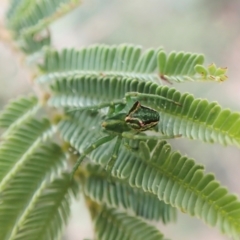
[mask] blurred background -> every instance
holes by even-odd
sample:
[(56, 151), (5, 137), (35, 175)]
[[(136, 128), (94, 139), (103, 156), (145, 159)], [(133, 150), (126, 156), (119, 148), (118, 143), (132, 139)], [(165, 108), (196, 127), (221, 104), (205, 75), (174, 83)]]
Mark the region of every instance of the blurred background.
[[(176, 1), (172, 0), (150, 0), (146, 1), (132, 0), (127, 1), (107, 0), (85, 0), (80, 7), (56, 22), (51, 27), (54, 46), (58, 48), (69, 47), (81, 47), (97, 43), (113, 44), (130, 43), (142, 45), (144, 49), (151, 47), (163, 46), (168, 52), (173, 50), (203, 53), (206, 57), (206, 65), (214, 62), (219, 66), (228, 68), (228, 80), (223, 83), (195, 83), (174, 84), (174, 86), (182, 92), (191, 92), (197, 97), (206, 98), (211, 101), (217, 101), (225, 108), (230, 108), (235, 111), (240, 111), (240, 0), (220, 0), (216, 1), (198, 0), (193, 1), (189, 0)], [(211, 145), (185, 139), (172, 141), (173, 149), (180, 149), (182, 154), (195, 158), (198, 163), (206, 165), (206, 171), (215, 173), (218, 180), (232, 192), (240, 196), (240, 150), (233, 146), (224, 147), (218, 144)], [(5, 44), (0, 42), (0, 108), (11, 98), (33, 91), (29, 78), (29, 74), (15, 57), (14, 52)], [(215, 240), (223, 240), (228, 238), (220, 234), (217, 229), (208, 227), (200, 220), (178, 213), (178, 224), (171, 224), (167, 226), (156, 224), (168, 239), (188, 240), (193, 239), (204, 240), (208, 239)], [(82, 200), (73, 203), (73, 213), (71, 219), (64, 235), (64, 240), (81, 240), (85, 238), (93, 239), (91, 220)], [(0, 0), (0, 23), (3, 23), (8, 1)]]

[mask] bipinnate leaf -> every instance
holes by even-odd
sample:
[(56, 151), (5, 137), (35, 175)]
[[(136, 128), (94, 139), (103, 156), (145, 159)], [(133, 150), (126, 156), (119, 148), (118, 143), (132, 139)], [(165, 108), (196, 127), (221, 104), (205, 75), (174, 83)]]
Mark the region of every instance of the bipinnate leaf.
[(204, 57), (202, 54), (179, 52), (171, 52), (168, 56), (161, 47), (157, 49), (148, 49), (142, 53), (141, 51), (141, 47), (127, 44), (122, 44), (117, 46), (99, 45), (100, 44), (82, 48), (81, 50), (71, 49), (64, 49), (60, 51), (57, 51), (53, 49), (46, 49), (45, 51), (43, 64), (39, 65), (43, 72), (43, 75), (38, 78), (38, 82), (43, 83), (51, 82), (60, 77), (72, 77), (76, 75), (80, 75), (84, 76), (91, 75), (110, 77), (117, 77), (122, 78), (126, 77), (139, 80), (152, 81), (161, 85), (162, 80), (167, 81), (183, 82), (188, 81), (221, 81), (226, 80), (225, 72), (219, 71), (226, 68), (215, 68), (219, 70), (205, 75), (198, 69), (208, 69), (203, 65), (204, 61)]
[[(124, 162), (126, 165), (122, 169), (118, 169), (118, 172), (124, 171), (121, 175), (123, 175), (129, 179), (129, 184), (133, 187), (142, 188), (145, 192), (150, 192), (157, 195), (159, 199), (178, 208), (184, 212), (196, 216), (201, 219), (209, 225), (218, 227), (222, 232), (236, 239), (238, 239), (240, 235), (240, 201), (235, 195), (229, 194), (226, 188), (221, 186), (219, 182), (215, 180), (214, 174), (205, 174), (202, 166), (195, 163), (193, 159), (190, 159), (185, 156), (181, 156), (180, 153), (172, 151), (170, 145), (163, 141), (158, 143), (150, 140), (149, 143), (141, 142), (139, 148), (140, 150), (139, 157), (135, 162), (130, 163)], [(147, 151), (150, 156), (150, 159), (144, 159), (140, 160), (143, 155), (141, 151)]]
[(132, 216), (128, 216), (126, 213), (120, 212), (114, 209), (109, 209), (103, 206), (103, 208), (97, 217), (95, 223), (96, 239), (99, 240), (107, 239), (110, 240), (119, 240), (123, 239), (126, 240), (133, 240), (131, 239), (140, 240), (148, 239), (151, 240), (162, 240), (164, 239), (163, 235), (157, 229), (150, 225), (137, 218)]
[[(32, 224), (32, 227), (26, 228), (23, 235), (20, 239), (39, 239), (37, 235), (33, 234), (33, 231), (36, 231), (33, 226), (38, 226), (41, 222), (40, 218), (33, 219), (26, 217), (35, 209), (39, 196), (45, 190), (50, 196), (50, 192), (45, 189), (49, 179), (53, 176), (61, 169), (63, 170), (63, 160), (65, 160), (65, 156), (60, 147), (55, 144), (48, 142), (49, 143), (40, 144), (38, 148), (29, 153), (24, 161), (14, 172), (12, 171), (11, 177), (7, 179), (3, 179), (0, 184), (0, 202), (1, 200), (0, 209), (0, 239), (18, 239), (16, 236), (23, 226), (25, 221)], [(49, 203), (58, 200), (49, 197)], [(5, 165), (1, 158), (0, 164), (1, 166)], [(48, 214), (46, 211), (41, 214)], [(43, 204), (40, 200), (39, 205)], [(5, 160), (11, 160), (10, 158)], [(17, 150), (17, 146), (15, 150)]]
[(108, 176), (104, 170), (98, 166), (88, 165), (87, 170), (88, 174), (88, 178), (83, 182), (84, 190), (84, 194), (94, 201), (101, 205), (104, 204), (110, 207), (119, 208), (123, 208), (134, 213), (135, 215), (140, 216), (146, 219), (153, 220), (161, 220), (165, 223), (176, 220), (176, 209), (171, 207), (169, 204), (165, 204), (163, 201), (159, 201), (156, 195), (142, 191), (142, 189), (132, 188), (126, 181), (122, 181), (118, 178), (111, 179), (111, 182)]
[[(212, 174), (205, 174), (203, 166), (196, 164), (194, 160), (182, 155), (178, 152), (172, 151), (170, 145), (163, 141), (160, 142), (152, 140), (147, 142), (142, 141), (134, 148), (130, 150), (124, 146), (124, 141), (112, 170), (112, 174), (115, 178), (127, 181), (132, 188), (138, 188), (145, 192), (156, 195), (158, 199), (187, 213), (196, 216), (201, 219), (209, 225), (218, 227), (222, 232), (238, 240), (240, 232), (240, 218), (239, 214), (240, 210), (240, 203), (238, 199), (235, 195), (229, 194), (226, 188), (222, 187)], [(89, 147), (89, 139), (95, 139), (99, 137), (98, 127), (95, 122), (101, 121), (101, 114), (96, 113), (93, 115), (88, 111), (71, 113), (72, 119), (60, 122), (59, 129), (64, 140), (70, 143), (75, 149), (81, 153), (87, 145)], [(88, 157), (97, 164), (105, 166), (111, 157), (115, 142), (107, 143), (93, 151)], [(105, 198), (100, 194), (104, 194), (103, 188), (93, 188), (96, 190), (95, 194), (89, 194), (98, 201)], [(106, 197), (106, 199), (111, 199), (115, 202), (115, 198)], [(101, 191), (98, 196), (97, 191)]]
[(63, 227), (65, 226), (70, 215), (70, 211), (71, 197), (77, 195), (79, 187), (75, 182), (71, 180), (69, 174), (64, 174), (59, 178), (54, 178), (51, 182), (47, 183), (39, 194), (35, 198), (33, 204), (30, 203), (30, 208), (16, 231), (14, 238), (16, 240), (26, 240), (24, 239), (33, 240), (56, 240), (60, 238), (62, 234)]
[(15, 127), (22, 124), (32, 116), (36, 113), (40, 106), (36, 97), (32, 96), (28, 97), (21, 97), (17, 99), (10, 102), (0, 113), (0, 128), (6, 129), (7, 130), (4, 135), (8, 135)]
[(205, 142), (212, 143), (217, 142), (226, 145), (233, 145), (240, 146), (240, 112), (233, 112), (228, 109), (222, 109), (220, 105), (216, 102), (210, 102), (205, 99), (196, 99), (192, 94), (186, 93), (182, 94), (174, 88), (170, 88), (166, 86), (161, 86), (149, 81), (139, 81), (128, 78), (116, 78), (89, 76), (90, 77), (76, 76), (75, 77), (61, 78), (55, 81), (51, 86), (54, 95), (49, 100), (49, 105), (56, 107), (69, 107), (73, 108), (78, 107), (95, 106), (96, 104), (107, 103), (122, 99), (122, 103), (125, 103), (124, 97), (126, 93), (135, 92), (164, 97), (175, 102), (179, 103), (178, 105), (165, 100), (157, 100), (150, 97), (145, 97), (141, 99), (133, 97), (133, 100), (139, 100), (141, 104), (151, 107), (160, 113), (159, 127), (164, 134), (169, 136), (180, 135), (192, 139), (198, 139)]
[(5, 185), (6, 185), (8, 181), (12, 179), (13, 175), (24, 165), (28, 158), (40, 145), (40, 144), (48, 139), (53, 135), (54, 131), (53, 127), (48, 120), (45, 119), (40, 121), (33, 119), (29, 119), (26, 123), (19, 126), (14, 131), (11, 135), (7, 136), (0, 146), (0, 162), (1, 166), (0, 171), (0, 189)]

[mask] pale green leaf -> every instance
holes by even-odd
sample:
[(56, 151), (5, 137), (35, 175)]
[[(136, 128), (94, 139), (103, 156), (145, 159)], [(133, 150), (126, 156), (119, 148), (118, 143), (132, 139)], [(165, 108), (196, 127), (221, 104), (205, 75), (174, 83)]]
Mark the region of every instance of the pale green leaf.
[(142, 240), (146, 239), (151, 240), (163, 240), (163, 235), (157, 229), (152, 226), (147, 224), (141, 220), (133, 216), (129, 216), (125, 213), (123, 213), (113, 209), (108, 209), (104, 207), (96, 218), (95, 223), (96, 239), (101, 240), (105, 239), (112, 240)]

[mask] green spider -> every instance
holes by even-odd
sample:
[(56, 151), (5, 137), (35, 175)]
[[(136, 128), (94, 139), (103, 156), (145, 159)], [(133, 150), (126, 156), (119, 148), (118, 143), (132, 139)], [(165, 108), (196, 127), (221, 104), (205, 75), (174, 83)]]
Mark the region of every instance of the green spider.
[[(108, 117), (103, 121), (101, 125), (105, 133), (107, 133), (107, 136), (102, 137), (90, 144), (90, 146), (84, 150), (79, 158), (75, 164), (72, 171), (71, 177), (72, 177), (85, 157), (95, 149), (106, 143), (111, 141), (115, 138), (117, 138), (113, 151), (112, 155), (106, 166), (106, 169), (109, 174), (111, 174), (112, 169), (117, 159), (122, 140), (123, 138), (128, 139), (143, 140), (147, 140), (152, 139), (159, 140), (179, 137), (182, 135), (172, 136), (167, 136), (163, 135), (157, 136), (150, 136), (143, 133), (144, 131), (152, 129), (159, 124), (160, 117), (159, 113), (155, 110), (149, 107), (141, 105), (140, 100), (151, 99), (153, 100), (158, 99), (167, 101), (177, 105), (181, 106), (179, 103), (161, 96), (150, 94), (146, 94), (134, 92), (130, 92), (125, 94), (125, 98), (123, 99), (92, 106), (71, 109), (70, 111), (90, 109), (93, 110), (98, 110), (104, 108), (109, 107)], [(121, 110), (127, 106), (131, 106), (127, 114)], [(133, 105), (134, 98), (136, 99)]]

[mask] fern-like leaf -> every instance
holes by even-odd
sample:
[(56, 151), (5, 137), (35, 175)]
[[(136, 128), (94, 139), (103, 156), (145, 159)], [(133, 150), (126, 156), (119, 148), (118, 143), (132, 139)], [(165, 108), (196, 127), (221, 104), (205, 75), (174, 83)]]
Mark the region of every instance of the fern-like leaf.
[(165, 86), (160, 86), (151, 82), (133, 80), (128, 78), (114, 78), (90, 76), (86, 77), (74, 76), (76, 77), (62, 78), (57, 80), (51, 87), (54, 94), (49, 100), (49, 104), (56, 107), (82, 107), (89, 106), (103, 102), (109, 102), (124, 98), (126, 92), (132, 92), (147, 93), (165, 97), (181, 104), (181, 107), (164, 100), (159, 100), (145, 99), (140, 102), (143, 104), (148, 105), (156, 110), (160, 112), (160, 129), (166, 134), (170, 136), (180, 134), (191, 139), (198, 139), (209, 143), (218, 142), (224, 145), (232, 144), (240, 146), (240, 114), (237, 112), (231, 112), (230, 110), (221, 108), (218, 103), (214, 102), (209, 103), (206, 99), (196, 99), (191, 95), (187, 93), (183, 94), (173, 88)]
[(70, 209), (71, 197), (72, 195), (76, 196), (78, 191), (78, 186), (75, 182), (70, 180), (70, 176), (68, 174), (64, 174), (61, 178), (54, 179), (53, 181), (49, 183), (44, 185), (38, 195), (34, 196), (33, 201), (29, 204), (29, 208), (21, 222), (18, 227), (12, 239), (17, 240), (37, 240), (54, 240), (60, 239), (63, 227), (65, 226), (70, 214)]
[(195, 67), (195, 71), (199, 74), (200, 74), (202, 79), (205, 80), (211, 79), (212, 80), (217, 82), (221, 82), (227, 80), (228, 77), (225, 75), (227, 71), (227, 68), (217, 68), (215, 64), (210, 64), (207, 68), (201, 65), (197, 64)]
[(129, 240), (141, 240), (145, 239), (152, 240), (164, 240), (163, 236), (157, 229), (152, 226), (147, 224), (141, 220), (137, 218), (118, 211), (113, 209), (108, 209), (104, 207), (96, 218), (95, 223), (96, 239), (99, 240), (107, 239), (110, 240), (122, 240), (120, 239)]
[[(27, 156), (23, 164), (17, 168), (15, 172), (11, 174), (11, 176), (7, 182), (1, 182), (0, 197), (1, 204), (0, 205), (0, 239), (17, 239), (14, 237), (27, 219), (26, 215), (34, 209), (38, 196), (46, 187), (47, 179), (55, 173), (59, 168), (63, 168), (63, 161), (65, 156), (59, 147), (56, 144), (48, 143), (46, 144), (41, 144), (37, 149)], [(32, 229), (30, 227), (26, 233), (29, 236), (24, 239), (30, 239)], [(1, 160), (0, 163), (1, 167), (7, 163)], [(11, 161), (10, 158), (5, 160)], [(37, 235), (31, 236), (36, 238)], [(36, 220), (34, 224), (38, 223)]]
[[(71, 119), (67, 120), (67, 118), (59, 123), (58, 128), (61, 138), (66, 142), (71, 143), (69, 144), (80, 153), (93, 142), (98, 139), (106, 135), (101, 131), (101, 127), (98, 123), (102, 120), (103, 115), (86, 111), (79, 113), (79, 112), (74, 114), (70, 113)], [(98, 164), (105, 165), (110, 158), (112, 152), (114, 141), (107, 144), (109, 145), (104, 144), (101, 148), (97, 149), (88, 155)], [(94, 153), (98, 156), (93, 157)], [(105, 149), (105, 151), (102, 150)]]
[(180, 52), (179, 53), (173, 52), (170, 53), (168, 57), (164, 51), (161, 51), (158, 56), (158, 65), (161, 78), (170, 81), (176, 81), (180, 82), (188, 80), (194, 80), (194, 76), (196, 73), (194, 67), (198, 64), (203, 64), (204, 60), (204, 59), (203, 55)]
[[(172, 152), (170, 146), (164, 141), (158, 143), (150, 140), (147, 144), (141, 141), (138, 150), (133, 152), (122, 146), (120, 149), (117, 160), (114, 165), (112, 173), (116, 178), (127, 179), (131, 187), (140, 188), (144, 191), (154, 194), (161, 200), (188, 213), (188, 214), (197, 216), (211, 226), (216, 226), (223, 232), (234, 237), (239, 236), (240, 230), (240, 218), (239, 214), (240, 210), (240, 203), (235, 195), (229, 195), (227, 190), (221, 186), (214, 178), (213, 174), (204, 174), (202, 166), (196, 164), (193, 160), (181, 155), (177, 152)], [(70, 120), (65, 120), (60, 123), (59, 129), (64, 140), (71, 143), (70, 144), (80, 152), (90, 144), (91, 140), (100, 137), (95, 133), (99, 132), (98, 126), (96, 126), (96, 122), (101, 121), (101, 114), (92, 115), (86, 111), (79, 113), (75, 113)], [(114, 145), (114, 141), (98, 148), (91, 153), (88, 157), (96, 163), (105, 166), (111, 157)]]
[[(173, 52), (168, 55), (160, 48), (155, 50), (151, 48), (142, 54), (140, 46), (128, 45), (111, 46), (103, 45), (94, 45), (80, 50), (70, 49), (65, 49), (60, 52), (49, 49), (45, 51), (45, 56), (44, 63), (40, 66), (44, 73), (44, 75), (39, 77), (38, 81), (42, 83), (51, 81), (59, 77), (64, 77), (73, 76), (77, 74), (87, 76), (85, 75), (93, 74), (99, 76), (127, 77), (140, 80), (149, 80), (161, 84), (161, 79), (165, 80), (181, 82), (185, 81), (208, 80), (212, 80), (217, 81), (218, 78), (214, 78), (215, 76), (219, 76), (220, 72), (215, 71), (210, 75), (202, 73), (204, 59), (203, 55), (199, 54), (179, 52), (180, 53)], [(220, 73), (222, 77), (226, 73)]]
[(43, 65), (40, 66), (45, 75), (38, 77), (38, 82), (44, 83), (56, 79), (56, 77), (62, 77), (73, 76), (77, 74), (83, 75), (92, 74), (99, 76), (111, 76), (126, 77), (126, 76), (143, 80), (148, 80), (160, 83), (160, 80), (156, 72), (157, 64), (157, 54), (162, 49), (152, 50), (154, 49), (149, 49), (142, 53), (140, 46), (127, 45), (114, 46), (100, 45), (91, 46), (87, 48), (84, 48), (78, 51), (74, 49), (65, 49), (60, 52), (50, 49), (46, 51)]
[[(158, 65), (160, 76), (163, 80), (180, 82), (189, 81), (203, 80), (216, 81), (223, 81), (227, 79), (225, 75), (227, 68), (219, 68), (217, 69), (215, 65), (211, 65), (207, 68), (202, 65), (204, 62), (204, 56), (200, 54), (196, 54), (180, 52), (176, 53), (177, 52), (172, 52), (168, 55), (163, 51), (161, 51), (158, 56)], [(214, 70), (211, 69), (215, 66)]]
[(165, 223), (170, 221), (174, 221), (176, 217), (176, 213), (175, 208), (172, 208), (169, 204), (165, 204), (164, 202), (159, 200), (155, 195), (143, 192), (139, 189), (130, 187), (126, 182), (121, 181), (117, 179), (112, 179), (114, 182), (114, 184), (110, 182), (106, 173), (103, 169), (96, 166), (88, 165), (88, 178), (84, 182), (84, 193), (90, 198), (94, 201), (101, 205), (105, 204), (109, 207), (119, 208), (123, 207), (124, 209), (131, 210), (135, 215), (140, 216), (147, 219), (154, 220), (161, 220)]
[(220, 186), (219, 182), (217, 182), (212, 174), (204, 175), (202, 166), (195, 164), (193, 160), (186, 157), (182, 156), (177, 152), (172, 152), (170, 146), (165, 141), (158, 143), (154, 141), (151, 141), (147, 144), (141, 141), (139, 149), (140, 151), (139, 155), (142, 156), (142, 161), (136, 161), (130, 164), (125, 161), (125, 163), (129, 165), (124, 167), (124, 176), (128, 176), (130, 185), (134, 187), (138, 187), (157, 195), (159, 199), (174, 206), (191, 215), (195, 215), (203, 220), (208, 224), (212, 226), (216, 226), (224, 233), (237, 239), (240, 235), (240, 203), (236, 196), (228, 194), (227, 189)]
[(26, 123), (21, 125), (15, 129), (13, 133), (4, 140), (0, 146), (0, 161), (1, 165), (0, 172), (0, 190), (5, 188), (6, 185), (22, 166), (24, 165), (28, 158), (29, 154), (33, 154), (34, 150), (38, 148), (41, 142), (52, 136), (53, 132), (53, 128), (50, 124), (49, 121), (45, 120), (40, 121), (33, 119), (29, 119)]
[(9, 103), (1, 113), (0, 111), (0, 128), (7, 129), (7, 130), (3, 136), (9, 135), (11, 131), (17, 126), (21, 124), (34, 115), (39, 108), (39, 106), (37, 98), (32, 96), (30, 97), (22, 97), (15, 100)]
[(32, 54), (36, 52), (41, 50), (45, 46), (50, 46), (51, 42), (50, 34), (47, 28), (52, 22), (76, 7), (80, 4), (80, 0), (54, 0), (50, 1), (46, 0), (31, 1), (27, 0), (18, 1), (12, 0), (10, 6), (7, 16), (8, 26), (13, 32), (20, 48), (27, 54)]
[[(8, 14), (8, 24), (11, 29), (17, 34), (24, 34), (22, 35), (28, 34), (32, 35), (33, 34), (39, 32), (44, 29), (54, 20), (58, 18), (78, 5), (80, 1), (76, 0), (60, 0), (56, 1), (40, 0), (37, 2), (26, 0), (24, 0), (15, 7), (11, 7)], [(14, 5), (16, 1), (12, 1), (12, 5)]]

